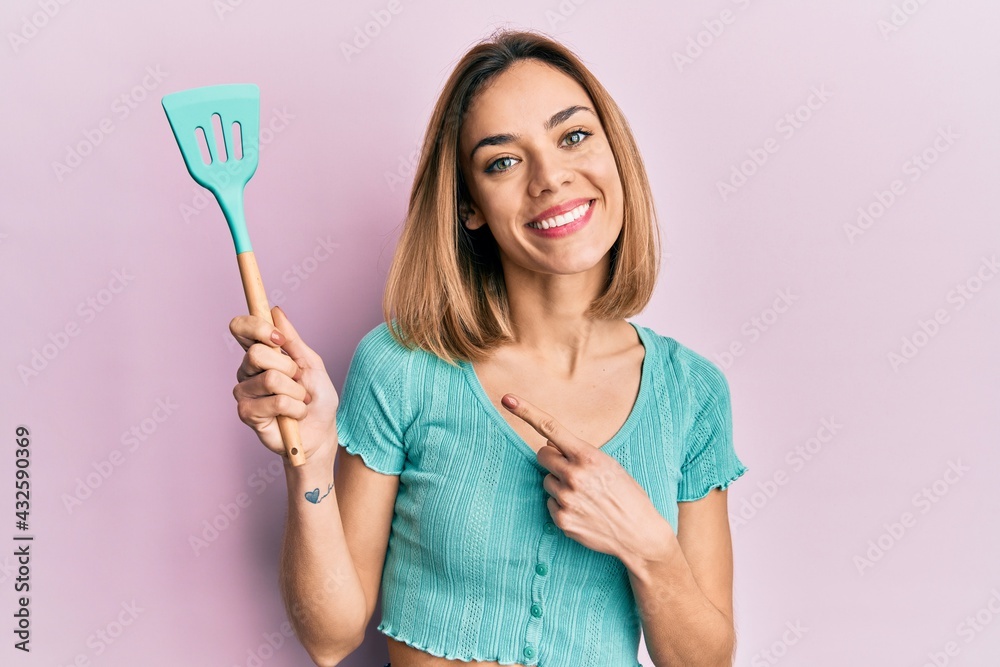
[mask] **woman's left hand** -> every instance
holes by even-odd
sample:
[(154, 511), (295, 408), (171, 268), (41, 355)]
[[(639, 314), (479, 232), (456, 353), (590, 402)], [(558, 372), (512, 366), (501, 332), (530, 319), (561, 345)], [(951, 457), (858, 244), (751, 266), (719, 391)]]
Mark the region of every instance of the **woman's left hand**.
[[(505, 394), (501, 402), (511, 412), (531, 426), (549, 441), (537, 453), (538, 462), (551, 473), (543, 479), (543, 487), (551, 497), (546, 502), (554, 523), (571, 538), (592, 550), (615, 556), (626, 562), (651, 558), (669, 548), (661, 540), (668, 539), (673, 531), (669, 524), (658, 512), (646, 492), (615, 459), (571, 433), (551, 416), (514, 394)], [(654, 529), (665, 526), (669, 534)], [(516, 406), (511, 407), (509, 398), (515, 398)]]

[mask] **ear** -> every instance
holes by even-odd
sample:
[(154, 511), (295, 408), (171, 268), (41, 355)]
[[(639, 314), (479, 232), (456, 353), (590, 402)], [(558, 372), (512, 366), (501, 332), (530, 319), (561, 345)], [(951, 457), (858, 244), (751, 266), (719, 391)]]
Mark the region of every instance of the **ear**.
[(475, 206), (464, 201), (459, 207), (459, 215), (463, 225), (469, 230), (473, 231), (485, 224), (485, 220), (476, 206)]

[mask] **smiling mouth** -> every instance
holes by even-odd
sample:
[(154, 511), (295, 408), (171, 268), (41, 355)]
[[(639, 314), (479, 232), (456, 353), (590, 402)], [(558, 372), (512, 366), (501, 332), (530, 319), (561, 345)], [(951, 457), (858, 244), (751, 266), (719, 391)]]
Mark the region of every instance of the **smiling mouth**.
[(557, 228), (573, 222), (584, 216), (595, 202), (594, 198), (564, 214), (562, 214), (544, 219), (540, 221), (528, 223), (526, 226), (538, 229), (548, 229)]

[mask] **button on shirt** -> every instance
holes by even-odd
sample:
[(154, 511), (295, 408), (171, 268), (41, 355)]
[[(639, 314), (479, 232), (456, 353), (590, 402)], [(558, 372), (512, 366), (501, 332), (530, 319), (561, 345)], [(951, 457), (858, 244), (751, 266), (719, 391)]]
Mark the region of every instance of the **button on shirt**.
[[(409, 350), (393, 338), (385, 321), (363, 337), (351, 361), (337, 413), (338, 443), (376, 472), (400, 476), (381, 586), (382, 617), (379, 632), (439, 657), (549, 667), (636, 666), (641, 625), (626, 568), (618, 558), (589, 549), (565, 535), (551, 519), (542, 482), (547, 473), (534, 452), (495, 409), (468, 361), (451, 365), (424, 349)], [(633, 323), (645, 350), (638, 397), (623, 427), (600, 450), (616, 459), (644, 489), (655, 507), (676, 531), (678, 502), (701, 499), (713, 488), (725, 488), (747, 470), (733, 450), (729, 386), (718, 366), (673, 339)]]

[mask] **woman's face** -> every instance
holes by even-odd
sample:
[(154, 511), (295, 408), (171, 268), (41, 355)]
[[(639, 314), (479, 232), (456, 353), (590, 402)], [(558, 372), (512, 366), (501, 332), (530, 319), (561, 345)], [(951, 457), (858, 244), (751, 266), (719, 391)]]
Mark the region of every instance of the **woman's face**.
[[(460, 164), (472, 198), (472, 213), (465, 225), (472, 230), (487, 224), (497, 243), (507, 279), (516, 278), (525, 271), (565, 275), (592, 271), (602, 288), (610, 266), (610, 251), (623, 225), (623, 191), (614, 156), (589, 95), (574, 79), (538, 60), (520, 60), (494, 79), (472, 102), (462, 126), (459, 140)], [(527, 226), (542, 220), (555, 225), (582, 214), (580, 218), (548, 231)], [(570, 215), (556, 219), (562, 212)]]

